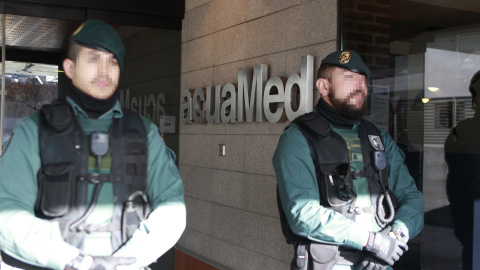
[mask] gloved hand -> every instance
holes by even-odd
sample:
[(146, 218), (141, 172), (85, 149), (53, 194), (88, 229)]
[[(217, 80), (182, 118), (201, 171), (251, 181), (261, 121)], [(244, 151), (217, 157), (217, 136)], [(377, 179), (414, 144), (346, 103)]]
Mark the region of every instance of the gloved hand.
[(136, 258), (132, 257), (125, 257), (103, 256), (94, 256), (93, 259), (93, 263), (89, 270), (112, 270), (116, 269), (117, 266), (123, 266), (132, 264), (136, 262)]
[(132, 264), (136, 262), (136, 258), (132, 257), (125, 257), (103, 256), (92, 256), (80, 254), (67, 265), (66, 270), (115, 270), (117, 266), (126, 266)]
[(384, 262), (368, 254), (362, 259), (362, 261), (358, 264), (356, 265), (355, 270), (386, 270), (388, 266), (387, 263)]
[(390, 265), (392, 265), (403, 255), (404, 251), (408, 251), (408, 247), (406, 243), (389, 236), (389, 233), (392, 227), (388, 226), (381, 231), (376, 233), (374, 232), (370, 232), (370, 236), (366, 248), (366, 250), (370, 252), (373, 256), (386, 262)]

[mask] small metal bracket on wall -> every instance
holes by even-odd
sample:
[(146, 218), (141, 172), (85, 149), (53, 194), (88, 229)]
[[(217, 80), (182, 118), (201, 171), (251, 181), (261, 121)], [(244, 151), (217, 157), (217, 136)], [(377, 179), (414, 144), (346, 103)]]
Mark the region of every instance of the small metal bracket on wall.
[(219, 144), (219, 156), (225, 156), (225, 145), (223, 144)]

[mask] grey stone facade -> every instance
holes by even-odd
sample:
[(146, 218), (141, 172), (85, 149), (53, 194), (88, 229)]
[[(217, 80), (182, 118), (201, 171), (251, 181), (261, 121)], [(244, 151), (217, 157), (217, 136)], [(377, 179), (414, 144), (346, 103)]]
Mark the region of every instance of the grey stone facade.
[[(281, 133), (288, 122), (268, 123), (256, 123), (214, 124), (179, 124), (180, 135), (179, 166), (184, 183), (187, 208), (187, 229), (177, 245), (179, 249), (188, 251), (210, 262), (216, 267), (228, 269), (288, 269), (293, 248), (287, 245), (281, 231), (276, 201), (276, 180), (271, 160)], [(185, 17), (183, 24), (181, 47), (181, 90), (191, 90), (230, 83), (238, 83), (238, 69), (244, 67), (252, 68), (259, 64), (268, 64), (268, 77), (277, 76), (287, 78), (293, 73), (300, 73), (301, 57), (308, 54), (315, 56), (315, 74), (321, 58), (336, 49), (337, 25), (337, 2), (324, 0), (307, 1), (251, 0), (230, 1), (226, 0), (199, 1), (187, 0)], [(218, 156), (219, 143), (226, 146), (226, 156)]]

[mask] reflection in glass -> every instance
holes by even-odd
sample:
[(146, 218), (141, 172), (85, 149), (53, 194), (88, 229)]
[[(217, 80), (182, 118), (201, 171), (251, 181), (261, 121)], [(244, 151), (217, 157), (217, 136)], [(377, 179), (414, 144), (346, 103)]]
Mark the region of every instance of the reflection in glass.
[(4, 128), (3, 145), (5, 146), (11, 135), (14, 127), (18, 120), (29, 115), (34, 112), (39, 110), (44, 104), (48, 104), (56, 100), (58, 96), (58, 66), (34, 63), (27, 63), (6, 61), (5, 76), (5, 105)]
[(342, 42), (343, 48), (356, 50), (365, 60), (372, 71), (371, 94), (378, 95), (378, 89), (388, 89), (382, 99), (370, 100), (369, 107), (370, 114), (369, 119), (389, 132), (394, 140), (406, 155), (406, 163), (425, 199), (425, 227), (421, 235), (409, 241), (410, 250), (394, 269), (461, 269), (461, 246), (454, 236), (446, 190), (447, 167), (444, 158), (444, 142), (451, 130), (462, 120), (473, 116), (471, 101), (468, 85), (473, 74), (480, 69), (480, 1), (468, 4), (462, 1), (392, 0), (374, 4), (355, 0), (343, 0), (343, 31)]

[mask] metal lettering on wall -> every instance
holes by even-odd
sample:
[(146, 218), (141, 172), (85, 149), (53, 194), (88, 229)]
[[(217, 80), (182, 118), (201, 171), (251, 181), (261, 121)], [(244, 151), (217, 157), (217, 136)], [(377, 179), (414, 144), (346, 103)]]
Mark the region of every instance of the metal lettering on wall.
[(175, 133), (175, 127), (174, 125), (175, 121), (175, 117), (171, 116), (165, 116), (166, 113), (164, 105), (165, 105), (165, 96), (163, 93), (159, 93), (156, 97), (152, 94), (143, 96), (135, 97), (130, 97), (130, 89), (120, 90), (120, 102), (123, 107), (131, 110), (147, 118), (161, 129), (163, 133)]
[(264, 64), (255, 65), (252, 76), (251, 68), (239, 68), (238, 73), (238, 85), (229, 82), (223, 86), (200, 88), (193, 90), (183, 90), (181, 94), (181, 123), (186, 124), (219, 123), (254, 122), (262, 122), (266, 120), (273, 123), (287, 119), (292, 120), (298, 116), (313, 110), (314, 57), (310, 55), (301, 57), (301, 75), (295, 73), (289, 76), (288, 80), (277, 76), (268, 78), (268, 66)]

